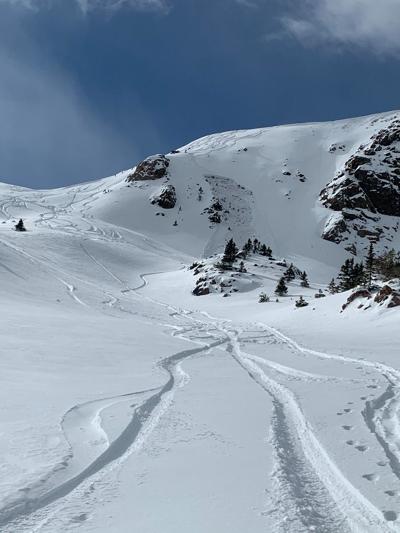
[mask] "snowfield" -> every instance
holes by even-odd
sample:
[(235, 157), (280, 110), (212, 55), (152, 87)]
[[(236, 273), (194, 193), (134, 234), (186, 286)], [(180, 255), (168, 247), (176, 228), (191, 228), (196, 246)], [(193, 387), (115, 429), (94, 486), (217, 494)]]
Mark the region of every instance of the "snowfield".
[[(342, 247), (321, 239), (321, 230), (333, 213), (319, 205), (318, 196), (348, 155), (396, 114), (392, 113), (327, 124), (300, 125), (222, 134), (201, 139), (171, 154), (167, 180), (176, 190), (176, 206), (169, 210), (150, 203), (165, 180), (126, 183), (130, 170), (109, 178), (57, 190), (37, 191), (4, 184), (0, 186), (1, 373), (0, 377), (0, 529), (2, 533), (54, 532), (171, 533), (303, 533), (381, 533), (400, 531), (400, 382), (398, 310), (375, 305), (366, 311), (354, 303), (341, 313), (346, 293), (317, 298), (348, 255)], [(273, 293), (283, 269), (256, 256), (246, 260), (246, 281), (227, 297), (217, 291), (203, 297), (192, 296), (195, 280), (188, 264), (221, 252), (229, 237), (241, 245), (255, 236), (272, 247), (274, 257), (283, 258), (308, 272), (311, 288), (302, 288), (297, 280), (290, 284), (288, 295), (277, 300)], [(206, 210), (216, 197), (222, 202), (221, 224), (211, 223)], [(302, 294), (311, 305), (296, 310), (294, 302)], [(28, 232), (16, 233), (12, 227), (22, 217)], [(261, 290), (272, 297), (269, 303), (257, 303)]]

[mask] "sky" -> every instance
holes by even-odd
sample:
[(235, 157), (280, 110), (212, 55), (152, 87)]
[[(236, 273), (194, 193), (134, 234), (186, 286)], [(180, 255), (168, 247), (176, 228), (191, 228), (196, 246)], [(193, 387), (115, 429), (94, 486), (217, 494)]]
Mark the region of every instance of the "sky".
[(330, 120), (400, 109), (400, 0), (231, 0), (0, 0), (0, 181), (36, 188), (55, 187), (110, 175), (133, 166), (148, 155), (167, 152), (204, 135), (227, 130), (260, 127), (288, 123)]

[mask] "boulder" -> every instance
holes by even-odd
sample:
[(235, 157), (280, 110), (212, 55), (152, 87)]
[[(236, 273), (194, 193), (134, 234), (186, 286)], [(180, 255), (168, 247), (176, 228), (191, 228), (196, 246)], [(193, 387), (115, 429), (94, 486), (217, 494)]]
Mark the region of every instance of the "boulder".
[(198, 285), (193, 289), (192, 294), (198, 296), (206, 295), (210, 294), (210, 290), (209, 287), (201, 285)]
[(371, 294), (369, 290), (365, 289), (359, 289), (352, 293), (348, 298), (345, 304), (343, 304), (342, 309), (343, 310), (344, 310), (353, 302), (357, 299), (361, 298), (365, 298), (369, 299), (371, 298)]
[(176, 203), (176, 191), (174, 185), (168, 184), (162, 187), (158, 193), (154, 194), (151, 198), (151, 203), (160, 207), (164, 209), (171, 209), (175, 207)]
[(389, 308), (400, 306), (400, 294), (398, 293), (394, 293), (391, 298), (387, 306)]
[(374, 299), (374, 301), (380, 304), (387, 301), (387, 307), (390, 308), (400, 306), (400, 293), (396, 291), (391, 287), (389, 285), (385, 285), (379, 290)]
[(130, 182), (152, 180), (158, 180), (164, 178), (167, 174), (168, 168), (171, 161), (164, 155), (155, 155), (150, 157), (149, 157), (140, 163), (136, 168), (134, 172), (127, 177), (126, 181)]

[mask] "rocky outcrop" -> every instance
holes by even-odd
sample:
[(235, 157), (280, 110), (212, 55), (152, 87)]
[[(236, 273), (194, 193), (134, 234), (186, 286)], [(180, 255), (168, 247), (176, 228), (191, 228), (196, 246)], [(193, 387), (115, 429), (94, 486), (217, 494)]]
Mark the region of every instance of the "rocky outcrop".
[(362, 303), (357, 307), (360, 309), (362, 308), (367, 309), (371, 308), (371, 302), (387, 308), (392, 308), (400, 306), (400, 293), (389, 285), (385, 285), (379, 289), (374, 296), (373, 301), (371, 300), (372, 296), (371, 291), (365, 288), (359, 289), (355, 291), (350, 295), (345, 303), (342, 307), (342, 310), (344, 310), (353, 302), (358, 299), (366, 299), (370, 301), (368, 306), (366, 306)]
[[(400, 120), (392, 120), (388, 127), (380, 131), (372, 137), (367, 146), (360, 146), (357, 152), (348, 159), (343, 168), (325, 188), (320, 192), (320, 200), (324, 206), (340, 214), (331, 216), (326, 224), (322, 235), (324, 239), (337, 243), (343, 243), (347, 249), (356, 249), (354, 242), (362, 243), (364, 238), (366, 244), (371, 241), (376, 242), (384, 238), (390, 241), (384, 217), (400, 217)], [(351, 239), (350, 235), (355, 235), (359, 239)]]
[(383, 286), (376, 295), (374, 299), (375, 302), (381, 304), (385, 302), (387, 303), (387, 307), (390, 308), (400, 306), (400, 293), (396, 291), (388, 285)]
[(168, 168), (170, 164), (170, 160), (166, 156), (162, 155), (156, 155), (147, 158), (139, 164), (136, 168), (134, 172), (127, 177), (126, 181), (130, 182), (152, 180), (158, 180), (163, 178), (167, 176)]
[(210, 294), (210, 288), (201, 281), (198, 281), (195, 287), (192, 292), (193, 295), (197, 296), (201, 296)]
[(371, 294), (369, 290), (365, 289), (359, 289), (352, 293), (348, 298), (345, 304), (343, 304), (342, 309), (343, 310), (344, 310), (352, 303), (356, 300), (361, 298), (365, 299), (365, 298), (369, 299), (371, 298)]
[(174, 186), (170, 184), (166, 184), (155, 194), (151, 198), (151, 203), (160, 207), (164, 209), (171, 209), (175, 207), (176, 203), (176, 191)]
[(207, 213), (208, 215), (209, 221), (212, 223), (217, 224), (221, 223), (221, 216), (223, 209), (223, 207), (219, 199), (213, 198), (211, 205), (205, 209), (204, 209), (203, 213)]

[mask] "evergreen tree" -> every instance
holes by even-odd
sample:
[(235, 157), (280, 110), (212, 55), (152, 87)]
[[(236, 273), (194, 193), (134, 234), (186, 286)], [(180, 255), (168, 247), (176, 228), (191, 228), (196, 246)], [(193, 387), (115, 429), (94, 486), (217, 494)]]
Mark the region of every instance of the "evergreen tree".
[(239, 267), (239, 272), (244, 273), (248, 272), (247, 271), (246, 269), (243, 261), (241, 261)]
[(231, 238), (226, 245), (224, 253), (222, 260), (223, 263), (226, 264), (232, 265), (236, 258), (237, 252), (238, 254), (238, 249), (233, 239), (234, 238)]
[(363, 263), (362, 262), (360, 263), (355, 263), (354, 266), (352, 276), (352, 286), (355, 287), (359, 285), (365, 285), (367, 278), (364, 267)]
[(339, 281), (339, 286), (341, 291), (346, 291), (354, 287), (353, 281), (354, 273), (354, 259), (352, 258), (350, 259), (346, 259), (345, 263), (341, 267), (338, 277)]
[(393, 249), (392, 249), (382, 255), (375, 258), (375, 263), (374, 268), (377, 274), (383, 277), (384, 280), (389, 280), (393, 278), (400, 278), (400, 254)]
[(261, 255), (267, 257), (272, 257), (272, 251), (270, 247), (268, 246), (267, 248), (266, 244), (261, 244), (259, 248), (260, 252)]
[(260, 292), (259, 299), (259, 303), (265, 303), (270, 301), (269, 297), (265, 294), (267, 293), (262, 292), (261, 294)]
[(248, 254), (252, 251), (253, 243), (252, 245), (252, 240), (249, 238), (245, 245), (243, 247), (243, 251), (246, 257), (248, 256)]
[(290, 264), (290, 265), (287, 269), (284, 274), (284, 277), (287, 282), (289, 282), (295, 279), (296, 276), (295, 273), (293, 264)]
[(301, 277), (301, 286), (305, 288), (307, 288), (309, 287), (309, 283), (307, 273), (305, 271), (301, 274), (300, 279)]
[(374, 269), (375, 257), (375, 256), (373, 244), (371, 241), (369, 248), (366, 260), (366, 275), (367, 287), (370, 289), (372, 285), (372, 278)]
[(359, 285), (364, 285), (366, 282), (366, 275), (363, 263), (355, 263), (353, 258), (347, 259), (341, 268), (338, 276), (339, 282), (339, 289), (342, 291), (346, 291), (351, 289)]
[(198, 201), (201, 202), (203, 197), (203, 192), (204, 192), (202, 187), (200, 186), (198, 190)]
[(22, 219), (20, 219), (18, 223), (15, 226), (15, 230), (21, 232), (27, 231), (25, 227)]
[(336, 279), (332, 278), (328, 286), (328, 291), (329, 289), (330, 294), (334, 294), (338, 292), (339, 290), (339, 288), (335, 282), (335, 280)]
[(287, 294), (288, 290), (288, 289), (285, 282), (285, 278), (283, 277), (281, 277), (275, 290), (275, 294), (276, 294), (280, 296)]
[(309, 303), (304, 300), (303, 296), (299, 296), (301, 297), (297, 300), (296, 299), (295, 305), (297, 308), (304, 307), (309, 305)]
[(259, 252), (260, 247), (260, 243), (258, 239), (256, 237), (253, 242), (253, 253), (255, 253)]

